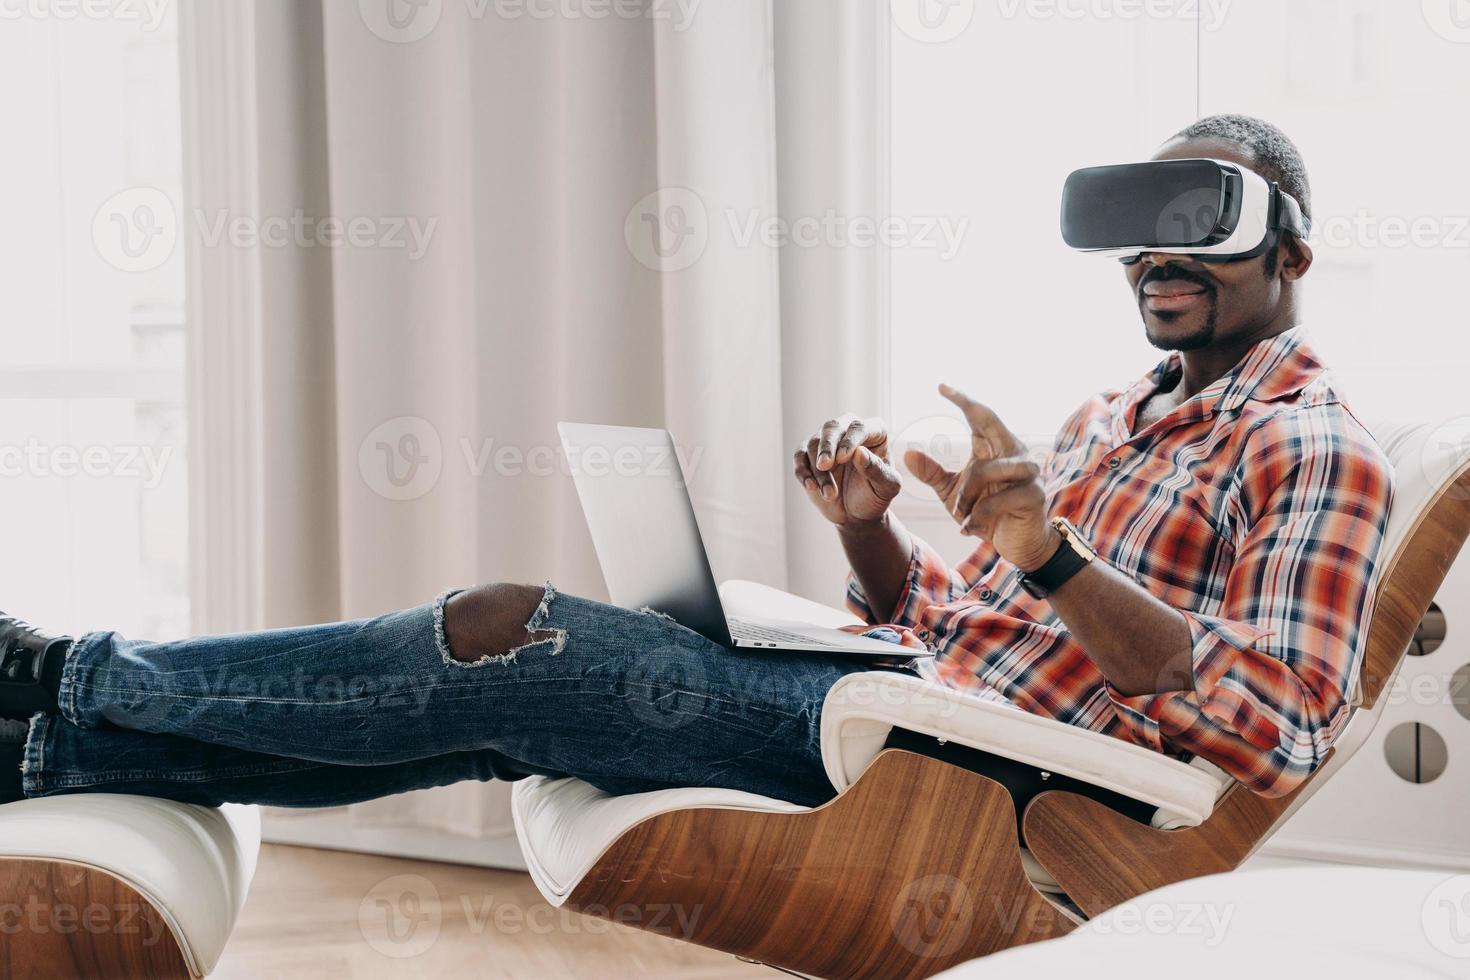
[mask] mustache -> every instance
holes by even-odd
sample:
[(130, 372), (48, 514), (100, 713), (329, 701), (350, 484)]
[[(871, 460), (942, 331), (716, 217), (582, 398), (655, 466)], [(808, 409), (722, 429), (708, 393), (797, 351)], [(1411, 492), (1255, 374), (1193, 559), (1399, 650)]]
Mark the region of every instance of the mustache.
[(1160, 266), (1151, 267), (1140, 279), (1137, 288), (1137, 293), (1141, 297), (1146, 286), (1154, 282), (1182, 281), (1197, 285), (1213, 297), (1216, 291), (1215, 285), (1203, 276), (1175, 263), (1170, 262)]

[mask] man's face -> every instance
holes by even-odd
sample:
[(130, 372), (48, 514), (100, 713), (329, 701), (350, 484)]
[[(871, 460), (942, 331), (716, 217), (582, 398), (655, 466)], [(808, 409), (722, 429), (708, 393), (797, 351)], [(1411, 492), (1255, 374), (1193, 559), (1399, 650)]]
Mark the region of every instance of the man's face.
[[(1282, 280), (1279, 266), (1269, 252), (1255, 258), (1232, 262), (1207, 263), (1190, 256), (1145, 252), (1138, 262), (1125, 266), (1127, 279), (1138, 303), (1150, 344), (1165, 350), (1195, 350), (1250, 335), (1272, 319), (1281, 300)], [(1255, 165), (1248, 154), (1236, 144), (1213, 139), (1179, 140), (1167, 142), (1152, 159), (1211, 158), (1226, 160), (1253, 169)]]

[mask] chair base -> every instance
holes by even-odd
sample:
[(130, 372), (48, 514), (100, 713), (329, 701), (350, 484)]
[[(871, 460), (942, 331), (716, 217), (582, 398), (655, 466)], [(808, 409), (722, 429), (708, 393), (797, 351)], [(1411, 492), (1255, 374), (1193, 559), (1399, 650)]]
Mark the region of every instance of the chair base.
[(1012, 799), (1001, 785), (980, 775), (902, 750), (885, 750), (847, 791), (821, 808), (794, 814), (708, 808), (676, 811), (647, 819), (619, 838), (573, 890), (567, 905), (577, 911), (646, 929), (802, 975), (832, 978), (922, 978), (990, 952), (1066, 934), (1076, 923), (1029, 883), (1022, 868)]
[(136, 978), (140, 980), (186, 980), (192, 976), (172, 930), (156, 908), (133, 888), (107, 872), (87, 865), (38, 859), (0, 858), (0, 954), (0, 977)]
[(1278, 825), (1307, 785), (1303, 784), (1286, 797), (1264, 798), (1237, 784), (1224, 795), (1211, 819), (1196, 827), (1164, 831), (1136, 821), (1089, 798), (1074, 793), (1053, 791), (1039, 794), (1025, 810), (1023, 824), (1030, 853), (1089, 919), (1137, 896), (1180, 881), (1235, 870)]

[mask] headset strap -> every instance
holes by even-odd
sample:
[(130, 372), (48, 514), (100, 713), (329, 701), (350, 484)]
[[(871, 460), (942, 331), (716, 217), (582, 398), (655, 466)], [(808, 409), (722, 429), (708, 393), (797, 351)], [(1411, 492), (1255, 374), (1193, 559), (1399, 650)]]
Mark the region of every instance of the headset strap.
[(1289, 194), (1280, 189), (1279, 185), (1274, 180), (1271, 184), (1272, 200), (1272, 219), (1270, 223), (1272, 228), (1290, 232), (1305, 241), (1310, 233), (1310, 220), (1304, 215), (1298, 202)]

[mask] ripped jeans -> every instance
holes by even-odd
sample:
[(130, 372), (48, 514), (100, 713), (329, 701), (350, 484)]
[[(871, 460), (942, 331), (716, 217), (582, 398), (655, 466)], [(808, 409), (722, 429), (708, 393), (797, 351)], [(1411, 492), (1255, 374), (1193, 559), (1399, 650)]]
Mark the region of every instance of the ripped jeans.
[(658, 614), (632, 611), (554, 592), (550, 585), (528, 628), (530, 642), (505, 656), (465, 664), (450, 657), (443, 630), (443, 601), (368, 620), (162, 643), (131, 641), (109, 632), (89, 634), (74, 644), (60, 686), (60, 715), (36, 716), (26, 748), (23, 788), (29, 797), (85, 792), (140, 794), (202, 804), (240, 802), (299, 807), (329, 807), (466, 780), (517, 779), (533, 774), (576, 776), (614, 795), (679, 786), (725, 787), (815, 806), (834, 795), (821, 762), (819, 716), (824, 696), (839, 677), (866, 666), (820, 655), (728, 650)]

